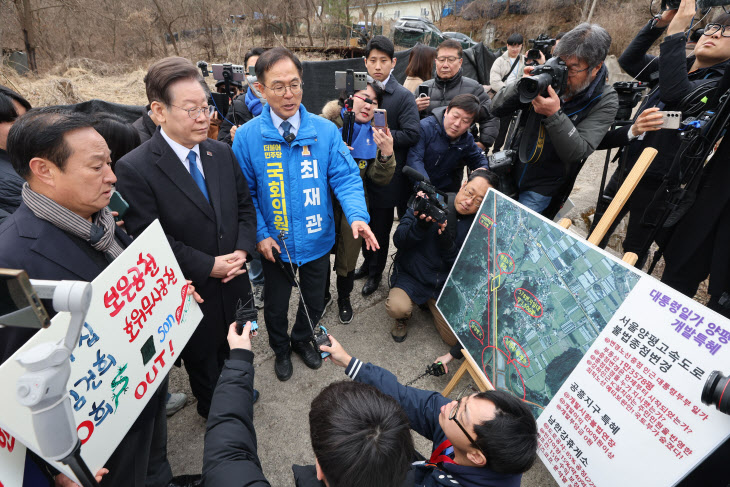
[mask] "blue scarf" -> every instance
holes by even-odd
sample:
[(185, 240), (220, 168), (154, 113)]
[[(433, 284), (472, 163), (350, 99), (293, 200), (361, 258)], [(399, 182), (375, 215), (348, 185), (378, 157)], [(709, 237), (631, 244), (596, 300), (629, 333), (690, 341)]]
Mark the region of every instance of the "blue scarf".
[(253, 94), (253, 89), (249, 88), (246, 94), (245, 99), (245, 103), (248, 108), (250, 112), (254, 117), (260, 115), (263, 109), (263, 106), (259, 98)]
[[(373, 138), (371, 122), (363, 123), (355, 122), (353, 132), (352, 149), (351, 154), (353, 158), (357, 160), (362, 159), (374, 159), (377, 155), (377, 146)], [(344, 107), (341, 111), (341, 115), (344, 115), (345, 110)], [(340, 133), (342, 133), (343, 128), (340, 128)]]

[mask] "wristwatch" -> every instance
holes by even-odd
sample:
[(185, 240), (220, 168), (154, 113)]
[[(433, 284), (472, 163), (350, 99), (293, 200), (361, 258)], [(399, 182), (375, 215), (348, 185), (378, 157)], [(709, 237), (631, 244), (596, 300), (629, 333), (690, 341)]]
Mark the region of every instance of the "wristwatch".
[(382, 153), (379, 153), (378, 156), (378, 161), (382, 163), (386, 163), (392, 156), (383, 156)]

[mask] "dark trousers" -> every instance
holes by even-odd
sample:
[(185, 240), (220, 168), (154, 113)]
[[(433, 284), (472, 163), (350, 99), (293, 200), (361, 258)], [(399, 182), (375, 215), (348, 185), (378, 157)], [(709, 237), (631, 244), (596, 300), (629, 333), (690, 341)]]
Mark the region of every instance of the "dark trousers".
[(512, 119), (512, 115), (511, 115), (500, 118), (500, 127), (498, 135), (492, 147), (492, 153), (498, 152), (502, 147), (505, 141), (509, 126)]
[(100, 483), (101, 487), (166, 487), (172, 478), (172, 471), (167, 459), (167, 421), (165, 404), (168, 390), (168, 379), (165, 378), (140, 415), (105, 465), (109, 470)]
[[(312, 332), (301, 299), (299, 305), (294, 325), (290, 337), (288, 333), (288, 321), (287, 317), (292, 285), (289, 263), (283, 262), (288, 275), (276, 264), (264, 258), (262, 261), (266, 290), (264, 298), (264, 316), (271, 347), (277, 355), (287, 353), (291, 342), (312, 341)], [(309, 316), (312, 321), (312, 326), (316, 327), (323, 312), (325, 288), (330, 267), (330, 254), (328, 253), (318, 259), (308, 262), (299, 267), (294, 265), (301, 287), (300, 291), (309, 312)]]
[(223, 342), (218, 351), (214, 354), (209, 355), (200, 360), (194, 360), (182, 359), (188, 376), (192, 392), (197, 401), (197, 413), (207, 419), (214, 390), (221, 372), (223, 363), (228, 354), (228, 346), (227, 342)]
[(370, 227), (374, 234), (381, 248), (376, 251), (367, 250), (363, 241), (363, 247), (364, 265), (370, 277), (374, 277), (382, 275), (387, 264), (388, 253), (390, 240), (390, 234), (394, 220), (394, 208), (369, 208), (370, 219)]

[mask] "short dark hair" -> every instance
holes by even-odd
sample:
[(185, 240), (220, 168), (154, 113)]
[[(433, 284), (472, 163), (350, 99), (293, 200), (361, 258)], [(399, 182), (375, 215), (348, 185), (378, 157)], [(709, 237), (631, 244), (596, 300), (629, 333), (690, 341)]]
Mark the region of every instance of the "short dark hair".
[(712, 21), (712, 23), (716, 23), (722, 25), (730, 25), (730, 13), (727, 13), (721, 10), (717, 15)]
[(99, 112), (94, 116), (93, 125), (96, 131), (104, 138), (111, 153), (112, 170), (119, 159), (141, 144), (139, 133), (133, 125), (122, 118), (114, 114), (103, 112)]
[(180, 57), (168, 57), (160, 60), (151, 65), (144, 79), (147, 97), (150, 104), (155, 101), (162, 103), (167, 106), (171, 105), (170, 86), (175, 82), (187, 79), (195, 80), (199, 82), (207, 94), (209, 90), (204, 80), (200, 71), (187, 59)]
[(414, 455), (414, 447), (407, 415), (394, 399), (370, 385), (348, 381), (339, 381), (326, 386), (312, 402), (309, 417), (311, 441), (314, 453), (330, 487), (400, 487), (404, 481)]
[(276, 47), (266, 51), (260, 55), (255, 65), (255, 71), (258, 82), (263, 82), (265, 79), (265, 73), (271, 69), (273, 65), (282, 60), (287, 59), (291, 60), (294, 64), (299, 74), (300, 78), (303, 78), (303, 69), (301, 61), (289, 49), (282, 47)]
[(454, 97), (448, 105), (446, 110), (447, 112), (454, 108), (458, 108), (473, 116), (474, 121), (476, 119), (480, 111), (481, 107), (478, 97), (472, 94), (461, 94)]
[(395, 50), (394, 44), (389, 38), (382, 35), (376, 35), (369, 41), (368, 41), (365, 52), (365, 58), (369, 57), (372, 51), (376, 50), (380, 51), (384, 53), (392, 60), (394, 56)]
[(478, 169), (470, 172), (466, 182), (472, 181), (477, 178), (482, 178), (486, 180), (494, 189), (498, 189), (499, 185), (499, 176), (495, 173), (488, 169)]
[(265, 48), (261, 47), (255, 47), (247, 51), (244, 57), (244, 67), (247, 65), (248, 61), (251, 57), (257, 56), (261, 56), (266, 50)]
[(75, 130), (93, 127), (93, 121), (89, 115), (78, 112), (73, 112), (53, 107), (45, 107), (28, 111), (25, 115), (18, 118), (9, 131), (7, 145), (7, 151), (15, 171), (22, 177), (27, 180), (31, 172), (29, 164), (32, 158), (39, 157), (51, 161), (63, 172), (66, 163), (72, 152), (65, 140), (65, 135)]
[(406, 75), (419, 78), (425, 81), (432, 78), (434, 67), (434, 62), (437, 52), (434, 48), (420, 43), (413, 47), (409, 56), (409, 63), (406, 69)]
[(23, 107), (27, 111), (31, 109), (31, 105), (26, 99), (16, 92), (4, 86), (0, 85), (0, 123), (14, 122), (19, 116), (13, 102), (14, 101)]
[(438, 45), (437, 51), (445, 48), (452, 49), (456, 49), (458, 53), (458, 57), (462, 59), (463, 53), (463, 49), (461, 43), (453, 39), (447, 39), (442, 42)]
[[(530, 469), (536, 460), (538, 444), (538, 434), (536, 421), (531, 411), (525, 403), (510, 393), (492, 390), (476, 394), (476, 398), (490, 401), (496, 408), (495, 418), (475, 425), (476, 443), (485, 454), (487, 461), (486, 466), (495, 472), (509, 474), (523, 473)], [(471, 174), (476, 174), (484, 171), (475, 171)]]
[(507, 45), (520, 45), (524, 44), (524, 39), (522, 35), (518, 33), (513, 33), (508, 37), (507, 42), (506, 40)]

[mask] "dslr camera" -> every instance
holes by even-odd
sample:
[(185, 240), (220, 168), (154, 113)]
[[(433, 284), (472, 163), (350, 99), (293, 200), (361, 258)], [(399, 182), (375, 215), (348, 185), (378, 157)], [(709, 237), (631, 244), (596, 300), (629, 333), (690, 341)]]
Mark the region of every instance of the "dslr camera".
[(551, 39), (545, 34), (541, 34), (535, 39), (531, 39), (528, 41), (532, 43), (532, 48), (528, 50), (525, 57), (527, 66), (534, 65), (540, 58), (541, 51), (546, 59), (550, 57), (550, 48), (556, 44), (556, 39)]
[(546, 97), (548, 96), (548, 86), (552, 86), (559, 97), (565, 91), (568, 77), (568, 69), (564, 61), (557, 57), (553, 57), (544, 64), (535, 67), (529, 77), (521, 78), (518, 83), (518, 91), (521, 103), (529, 103), (539, 95)]
[[(407, 166), (403, 167), (403, 173), (416, 182), (411, 196), (407, 204), (414, 212), (418, 212), (430, 217), (439, 224), (443, 224), (447, 219), (447, 208), (448, 198), (447, 194), (437, 189), (421, 174), (417, 171)], [(423, 192), (424, 196), (418, 195), (418, 192)]]

